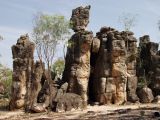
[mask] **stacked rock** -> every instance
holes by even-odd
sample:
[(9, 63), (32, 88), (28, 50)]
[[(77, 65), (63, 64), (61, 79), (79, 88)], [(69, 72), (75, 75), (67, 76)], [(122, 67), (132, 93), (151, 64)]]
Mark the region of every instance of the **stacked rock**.
[(101, 43), (99, 51), (97, 57), (94, 67), (93, 76), (91, 80), (89, 81), (93, 81), (93, 86), (91, 91), (93, 91), (94, 101), (100, 102), (100, 104), (108, 104), (112, 103), (112, 102), (115, 97), (116, 91), (115, 92), (116, 88), (113, 78), (111, 76), (111, 57), (111, 43), (112, 43), (111, 39), (108, 39), (108, 34), (113, 31), (115, 29), (104, 27), (102, 28), (101, 28), (100, 32), (97, 33), (97, 37), (100, 41)]
[(110, 35), (110, 39), (112, 40), (111, 58), (112, 62), (112, 68), (111, 73), (112, 71), (111, 75), (113, 79), (116, 86), (116, 95), (114, 101), (115, 104), (121, 104), (125, 102), (126, 100), (126, 90), (127, 78), (127, 74), (126, 57), (126, 52), (125, 41), (122, 37), (120, 32), (116, 31), (115, 31)]
[(89, 22), (89, 15), (90, 5), (88, 6), (84, 7), (86, 8), (82, 7), (82, 6), (72, 10), (72, 15), (70, 20), (71, 22), (71, 26), (74, 31), (74, 32), (83, 31), (85, 30)]
[(87, 106), (88, 94), (87, 96), (89, 78), (90, 74), (90, 64), (91, 46), (93, 39), (93, 33), (89, 31), (86, 31), (85, 29), (88, 24), (89, 20), (89, 14), (90, 6), (85, 6), (87, 7), (79, 7), (73, 10), (71, 19), (72, 29), (73, 29), (75, 33), (68, 42), (69, 45), (67, 51), (65, 67), (63, 78), (63, 80), (68, 82), (69, 84), (68, 88), (68, 92), (73, 93), (75, 93), (81, 96), (83, 100), (83, 104), (85, 108)]
[(121, 33), (112, 28), (108, 27), (103, 27), (97, 35), (101, 42), (101, 44), (98, 57), (96, 62), (94, 74), (94, 93), (96, 101), (100, 102), (100, 104), (113, 104), (111, 103), (117, 104), (121, 104), (126, 101), (126, 92), (127, 74), (126, 57), (126, 53), (125, 40), (122, 38)]
[(31, 74), (33, 70), (34, 64), (34, 60), (33, 56), (35, 47), (33, 42), (29, 41), (29, 36), (27, 35), (23, 35), (17, 40), (17, 44), (12, 46), (13, 62), (13, 78), (11, 92), (12, 92), (11, 95), (10, 108), (11, 110), (18, 109), (23, 107), (26, 101), (26, 95), (28, 91), (27, 89), (30, 89), (30, 85), (29, 87), (26, 83), (30, 83), (29, 82), (31, 79)]
[(144, 37), (140, 37), (140, 39), (138, 53), (139, 54), (137, 60), (138, 58), (137, 63), (137, 75), (139, 78), (144, 76), (148, 75), (148, 73), (150, 70), (149, 71), (150, 67), (150, 63), (149, 58), (150, 60), (149, 53), (147, 52), (148, 51), (147, 46), (147, 45), (150, 41), (150, 37), (147, 35), (142, 36)]
[(128, 72), (127, 77), (127, 101), (131, 102), (135, 102), (138, 101), (138, 98), (136, 94), (137, 82), (138, 82), (137, 79), (136, 70), (137, 60), (136, 62), (137, 56), (137, 47), (136, 43), (137, 41), (135, 37), (133, 36), (134, 34), (133, 32), (127, 31), (123, 31), (121, 34), (124, 40), (125, 40), (125, 44), (127, 53), (126, 66), (127, 64), (127, 74)]
[[(138, 74), (137, 74), (139, 78), (142, 76), (143, 76), (146, 82), (145, 87), (150, 87), (153, 92), (154, 97), (155, 96), (159, 95), (160, 89), (159, 90), (160, 84), (160, 57), (158, 49), (159, 46), (158, 43), (150, 42), (150, 38), (149, 35), (144, 35), (146, 36), (140, 37), (139, 52), (139, 59), (138, 70)], [(149, 102), (151, 102), (150, 100)]]
[(154, 95), (155, 96), (160, 95), (160, 55), (158, 52), (157, 55), (152, 56), (152, 63), (153, 67), (152, 65), (153, 70), (152, 74), (153, 73), (151, 78), (154, 78), (152, 79), (151, 80), (150, 86), (153, 91)]
[(137, 40), (133, 37), (133, 33), (128, 31), (119, 32), (112, 28), (108, 27), (103, 27), (97, 34), (97, 38), (99, 38), (101, 43), (100, 49), (99, 50), (98, 57), (95, 64), (94, 71), (93, 84), (94, 97), (95, 101), (100, 102), (100, 104), (120, 104), (124, 103), (127, 99), (127, 96), (129, 101), (134, 102), (138, 100), (138, 98), (136, 94), (137, 83), (136, 70), (136, 55), (137, 49), (136, 44)]

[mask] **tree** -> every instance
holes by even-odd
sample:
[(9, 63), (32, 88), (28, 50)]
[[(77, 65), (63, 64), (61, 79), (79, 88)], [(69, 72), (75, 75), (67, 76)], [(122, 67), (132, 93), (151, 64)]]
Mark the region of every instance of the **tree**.
[(63, 72), (64, 68), (65, 62), (62, 58), (58, 58), (54, 63), (52, 67), (52, 71), (58, 75), (59, 76), (61, 76)]
[[(47, 65), (48, 73), (48, 81), (50, 86), (51, 84), (52, 79), (51, 76), (51, 65), (53, 64), (53, 60), (55, 53), (56, 47), (59, 43), (63, 41), (67, 38), (68, 38), (70, 32), (69, 31), (69, 21), (65, 19), (65, 17), (64, 16), (56, 15), (49, 15), (41, 13), (39, 13), (35, 15), (33, 20), (34, 24), (33, 31), (33, 41), (35, 42), (36, 46), (37, 53), (40, 61), (42, 65), (42, 61)], [(45, 69), (44, 67), (43, 69)]]
[[(131, 28), (135, 26), (136, 20), (137, 15), (135, 14), (136, 15), (129, 13), (124, 13), (119, 17), (119, 21), (123, 26), (125, 31), (130, 31)], [(126, 45), (128, 51), (128, 39)], [(128, 37), (128, 36), (127, 35), (127, 37)]]
[(129, 13), (124, 13), (119, 17), (119, 21), (123, 26), (125, 30), (125, 31), (129, 31), (132, 27), (134, 27), (136, 23), (136, 19), (137, 15), (135, 14), (136, 15)]
[(3, 92), (4, 97), (10, 98), (9, 97), (11, 93), (11, 89), (12, 77), (12, 70), (1, 64), (0, 65), (0, 84), (3, 84), (4, 88), (4, 94)]
[(56, 46), (61, 42), (67, 38), (70, 32), (69, 31), (69, 21), (66, 20), (64, 16), (56, 15), (50, 15), (39, 13), (34, 16), (33, 39), (35, 43), (36, 45), (37, 54), (41, 62), (43, 60), (47, 65), (47, 66), (49, 70), (51, 65), (52, 65), (55, 52)]

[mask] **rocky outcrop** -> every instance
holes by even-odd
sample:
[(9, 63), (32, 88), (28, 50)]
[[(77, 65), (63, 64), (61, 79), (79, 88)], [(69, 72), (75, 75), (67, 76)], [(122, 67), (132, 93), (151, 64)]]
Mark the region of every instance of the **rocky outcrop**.
[(39, 104), (38, 101), (38, 95), (42, 87), (41, 85), (41, 81), (43, 73), (44, 73), (41, 62), (37, 61), (35, 64), (34, 70), (32, 74), (32, 78), (31, 85), (32, 93), (31, 91), (30, 98), (29, 109), (36, 112), (44, 112), (46, 107), (48, 107), (48, 105), (43, 104)]
[[(13, 73), (12, 92), (10, 104), (10, 109), (12, 110), (21, 108), (25, 106), (26, 111), (30, 110), (34, 112), (45, 112), (49, 106), (54, 111), (60, 112), (65, 111), (70, 111), (73, 109), (83, 109), (87, 107), (88, 102), (94, 102), (97, 104), (122, 104), (127, 101), (134, 103), (140, 100), (143, 103), (149, 103), (155, 98), (152, 96), (158, 96), (155, 101), (159, 102), (160, 86), (160, 51), (158, 51), (158, 44), (150, 41), (149, 35), (141, 36), (138, 49), (136, 43), (137, 41), (132, 31), (118, 31), (110, 27), (102, 27), (94, 38), (92, 31), (87, 31), (86, 28), (89, 22), (89, 14), (90, 6), (85, 7), (78, 7), (72, 11), (71, 22), (71, 29), (75, 32), (69, 40), (65, 62), (65, 68), (63, 74), (62, 80), (57, 78), (54, 72), (52, 78), (49, 83), (49, 73), (46, 71), (43, 63), (39, 62), (34, 63), (33, 55), (34, 51), (34, 44), (29, 39), (28, 35), (23, 35), (18, 39), (17, 44), (12, 46), (13, 60)], [(138, 90), (137, 87), (137, 83), (139, 82)]]
[(128, 55), (126, 55), (127, 59), (126, 57), (127, 73), (127, 86), (126, 90), (127, 94), (127, 101), (135, 103), (135, 102), (139, 100), (136, 94), (137, 84), (138, 81), (136, 73), (137, 57), (137, 43), (136, 45), (137, 41), (136, 39), (133, 35), (135, 34), (133, 32), (125, 31), (126, 32), (122, 32), (123, 39), (125, 40), (126, 52), (127, 50), (126, 54)]
[(160, 69), (159, 71), (160, 67), (160, 55), (158, 49), (159, 45), (158, 43), (150, 42), (150, 37), (148, 35), (144, 35), (146, 36), (140, 37), (139, 51), (138, 64), (137, 74), (139, 78), (141, 78), (146, 79), (145, 84), (151, 88), (153, 92), (154, 96), (156, 96), (160, 94), (160, 87), (159, 89), (160, 83), (159, 85), (160, 81)]
[(126, 31), (120, 32), (112, 28), (108, 27), (103, 27), (97, 34), (97, 38), (99, 38), (101, 43), (101, 44), (96, 62), (94, 67), (93, 82), (94, 87), (93, 88), (94, 93), (92, 94), (96, 97), (94, 99), (102, 104), (121, 104), (127, 100), (134, 102), (138, 100), (138, 98), (136, 95), (137, 82), (136, 71), (136, 51), (137, 53), (136, 46), (136, 42), (137, 42), (132, 32)]
[(30, 96), (25, 94), (29, 94), (30, 84), (26, 84), (29, 83), (31, 79), (31, 75), (33, 70), (34, 64), (33, 56), (35, 47), (34, 45), (35, 44), (30, 41), (29, 40), (29, 36), (27, 35), (22, 35), (17, 41), (16, 45), (14, 45), (12, 46), (13, 62), (13, 78), (11, 92), (12, 92), (11, 95), (10, 108), (11, 110), (16, 109), (22, 108), (26, 102), (27, 105), (28, 103), (29, 98), (26, 97)]
[(83, 7), (81, 6), (77, 8), (72, 10), (72, 15), (70, 20), (71, 22), (71, 26), (74, 31), (74, 32), (83, 31), (85, 30), (89, 22), (89, 11), (91, 6), (89, 5), (90, 6)]
[[(44, 86), (43, 84), (42, 88), (40, 92), (39, 91), (38, 104), (33, 107), (32, 110), (32, 111), (37, 112), (41, 112), (46, 111), (46, 107), (50, 106), (50, 108), (54, 111), (58, 112), (71, 111), (69, 110), (83, 109), (82, 99), (81, 96), (78, 95), (73, 93), (66, 93), (68, 87), (68, 83), (67, 82), (65, 83), (60, 84), (54, 81), (52, 81), (50, 89), (51, 89), (51, 92), (52, 90), (50, 97), (49, 94), (49, 86), (47, 81), (45, 81)], [(49, 106), (49, 102), (51, 99), (51, 103)]]
[(64, 73), (63, 80), (68, 82), (69, 85), (68, 92), (77, 94), (81, 96), (83, 100), (83, 105), (86, 106), (87, 106), (88, 97), (87, 93), (88, 89), (88, 85), (90, 73), (90, 63), (91, 51), (91, 47), (93, 40), (93, 33), (89, 31), (86, 31), (85, 29), (89, 21), (89, 12), (90, 6), (85, 6), (87, 7), (79, 7), (73, 10), (72, 13), (71, 22), (73, 26), (72, 28), (75, 32), (75, 33), (68, 42), (69, 44), (67, 51), (65, 67)]

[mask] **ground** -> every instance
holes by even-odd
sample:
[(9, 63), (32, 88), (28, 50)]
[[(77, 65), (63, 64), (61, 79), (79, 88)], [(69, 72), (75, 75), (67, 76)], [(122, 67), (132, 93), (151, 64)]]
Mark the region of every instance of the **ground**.
[(6, 106), (8, 101), (4, 102), (3, 101), (3, 105), (2, 105), (2, 101), (0, 101), (1, 102), (0, 113), (0, 120), (58, 120), (77, 119), (81, 119), (98, 120), (96, 119), (105, 120), (156, 120), (160, 119), (160, 117), (155, 117), (154, 114), (155, 112), (159, 112), (160, 110), (160, 104), (145, 104), (127, 105), (120, 105), (122, 106), (113, 105), (105, 106), (107, 105), (95, 106), (88, 106), (87, 109), (82, 111), (82, 110), (73, 111), (62, 113), (49, 112), (41, 113), (24, 113), (24, 111), (23, 110), (15, 111), (8, 111), (5, 106), (5, 104)]

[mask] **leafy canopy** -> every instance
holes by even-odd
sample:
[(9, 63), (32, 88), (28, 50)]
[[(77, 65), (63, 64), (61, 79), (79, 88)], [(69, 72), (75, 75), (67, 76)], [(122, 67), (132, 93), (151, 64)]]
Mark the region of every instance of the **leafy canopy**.
[(55, 52), (56, 47), (59, 43), (67, 38), (70, 32), (69, 31), (69, 21), (64, 18), (66, 17), (59, 15), (49, 15), (41, 13), (38, 13), (38, 14), (34, 16), (34, 20), (33, 35), (33, 39), (36, 45), (37, 52), (38, 56), (41, 61), (44, 59), (45, 62), (49, 65), (51, 65), (53, 62), (53, 60)]
[(56, 60), (52, 66), (52, 71), (58, 75), (62, 75), (62, 74), (64, 70), (65, 63), (63, 59), (60, 58)]

